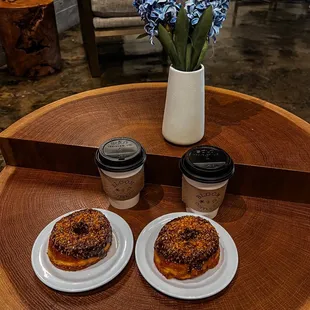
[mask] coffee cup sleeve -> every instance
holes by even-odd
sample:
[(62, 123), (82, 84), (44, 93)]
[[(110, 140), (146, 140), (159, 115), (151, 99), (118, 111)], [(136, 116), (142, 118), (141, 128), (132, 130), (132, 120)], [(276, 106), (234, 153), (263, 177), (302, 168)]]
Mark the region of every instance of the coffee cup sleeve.
[(103, 189), (109, 198), (116, 200), (122, 201), (130, 199), (138, 195), (144, 186), (144, 167), (138, 173), (130, 177), (124, 178), (113, 178), (107, 175), (100, 171), (100, 175), (102, 182)]

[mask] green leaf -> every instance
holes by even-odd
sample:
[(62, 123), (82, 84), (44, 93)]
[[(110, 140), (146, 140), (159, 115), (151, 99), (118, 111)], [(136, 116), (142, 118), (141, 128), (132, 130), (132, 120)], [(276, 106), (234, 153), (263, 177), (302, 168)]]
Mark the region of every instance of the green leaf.
[(142, 39), (148, 36), (148, 34), (147, 33), (143, 33), (139, 35), (136, 39), (139, 39), (137, 40)]
[(179, 58), (181, 64), (180, 66), (181, 70), (185, 70), (186, 64), (186, 52), (188, 39), (189, 27), (189, 23), (186, 10), (182, 7), (179, 12), (178, 15), (176, 23), (175, 34), (175, 45)]
[(174, 44), (171, 36), (165, 28), (160, 24), (158, 29), (159, 31), (159, 35), (158, 37), (164, 49), (169, 56), (174, 67), (174, 68), (179, 69), (180, 67), (180, 62), (175, 45)]
[(191, 65), (192, 49), (192, 44), (190, 43), (187, 44), (186, 59), (186, 71), (191, 71)]
[(207, 41), (208, 36), (212, 23), (213, 15), (212, 11), (212, 7), (210, 6), (203, 14), (200, 19), (193, 32), (192, 39), (193, 50), (192, 57), (192, 68), (195, 68), (196, 66), (202, 50), (206, 41)]
[(200, 67), (205, 57), (207, 51), (208, 45), (208, 41), (205, 41), (205, 43), (201, 51), (201, 53), (199, 57), (198, 61), (194, 69), (194, 70), (198, 70)]

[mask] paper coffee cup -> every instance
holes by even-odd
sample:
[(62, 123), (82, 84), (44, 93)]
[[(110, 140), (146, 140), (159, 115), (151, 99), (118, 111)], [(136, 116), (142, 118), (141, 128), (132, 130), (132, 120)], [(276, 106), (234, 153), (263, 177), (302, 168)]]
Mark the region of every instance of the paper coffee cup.
[(182, 199), (186, 206), (187, 211), (206, 216), (212, 219), (216, 216), (225, 196), (227, 186), (229, 179), (233, 176), (235, 168), (233, 161), (229, 155), (223, 150), (219, 148), (211, 146), (199, 146), (191, 149), (183, 156), (180, 162), (180, 168), (183, 174), (182, 181)]
[(95, 160), (99, 170), (103, 188), (109, 199), (111, 205), (116, 208), (121, 209), (126, 209), (134, 207), (139, 201), (140, 193), (144, 186), (144, 165), (146, 158), (146, 153), (142, 146), (136, 141), (130, 138), (114, 138), (100, 145), (96, 153)]

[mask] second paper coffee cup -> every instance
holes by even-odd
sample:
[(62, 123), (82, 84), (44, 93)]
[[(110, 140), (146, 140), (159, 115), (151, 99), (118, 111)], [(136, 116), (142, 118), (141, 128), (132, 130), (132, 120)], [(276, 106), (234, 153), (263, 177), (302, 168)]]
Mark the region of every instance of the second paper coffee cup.
[(233, 161), (229, 155), (223, 150), (219, 148), (211, 146), (197, 146), (185, 153), (180, 162), (180, 168), (183, 174), (182, 179), (182, 199), (186, 206), (187, 211), (204, 215), (210, 218), (214, 218), (217, 214), (220, 206), (223, 202), (228, 182), (229, 179), (233, 176), (235, 168)]
[(95, 160), (99, 170), (103, 188), (109, 199), (111, 205), (116, 208), (121, 209), (126, 209), (134, 207), (139, 201), (140, 193), (144, 186), (144, 165), (146, 158), (146, 153), (141, 144), (133, 139), (125, 137), (121, 137), (119, 138), (114, 138), (103, 143), (98, 149), (96, 153)]

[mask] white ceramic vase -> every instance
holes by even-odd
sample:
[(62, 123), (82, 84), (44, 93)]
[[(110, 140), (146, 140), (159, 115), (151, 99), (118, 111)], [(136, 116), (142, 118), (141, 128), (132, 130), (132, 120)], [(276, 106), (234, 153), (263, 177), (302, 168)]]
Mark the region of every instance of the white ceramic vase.
[(162, 133), (165, 139), (170, 142), (177, 145), (190, 145), (198, 142), (203, 138), (205, 130), (205, 83), (204, 68), (203, 64), (199, 70), (191, 72), (187, 72), (176, 70), (171, 65), (169, 72), (168, 84), (165, 109), (163, 121)]

